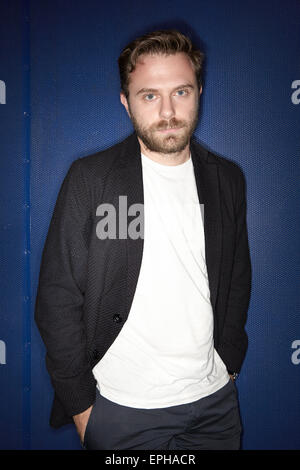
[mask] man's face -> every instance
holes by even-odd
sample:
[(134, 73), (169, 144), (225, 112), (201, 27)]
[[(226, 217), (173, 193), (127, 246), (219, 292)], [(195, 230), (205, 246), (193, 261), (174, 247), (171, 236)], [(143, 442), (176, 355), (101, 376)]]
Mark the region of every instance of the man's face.
[(173, 55), (144, 55), (139, 58), (135, 69), (130, 75), (128, 100), (121, 92), (121, 102), (125, 107), (132, 121), (138, 136), (147, 149), (151, 151), (166, 154), (181, 152), (189, 143), (190, 138), (196, 128), (198, 117), (199, 97), (202, 91), (198, 89), (196, 77), (193, 67), (187, 55), (183, 53), (177, 53)]

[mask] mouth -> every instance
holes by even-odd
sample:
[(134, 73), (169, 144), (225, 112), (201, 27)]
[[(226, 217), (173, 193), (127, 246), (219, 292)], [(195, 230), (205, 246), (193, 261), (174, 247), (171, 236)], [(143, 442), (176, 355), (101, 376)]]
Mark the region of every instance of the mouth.
[(182, 128), (183, 127), (178, 127), (174, 128), (170, 128), (159, 130), (157, 131), (159, 132), (166, 133), (170, 133), (175, 132)]

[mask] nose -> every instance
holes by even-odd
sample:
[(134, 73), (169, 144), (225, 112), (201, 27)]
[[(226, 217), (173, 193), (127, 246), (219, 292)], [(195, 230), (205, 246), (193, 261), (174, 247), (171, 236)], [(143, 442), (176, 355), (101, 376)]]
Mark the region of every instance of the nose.
[(172, 101), (172, 97), (168, 96), (164, 96), (166, 97), (162, 97), (161, 101), (160, 114), (161, 118), (168, 119), (172, 118), (175, 114), (175, 112), (174, 105)]

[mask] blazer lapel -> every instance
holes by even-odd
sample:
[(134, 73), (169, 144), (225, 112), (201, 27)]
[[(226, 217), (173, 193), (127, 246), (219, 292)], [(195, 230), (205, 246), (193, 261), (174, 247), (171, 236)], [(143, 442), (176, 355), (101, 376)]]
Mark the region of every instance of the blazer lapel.
[(210, 159), (208, 151), (198, 145), (191, 143), (191, 151), (197, 188), (198, 192), (199, 202), (204, 205), (203, 209), (204, 215), (205, 252), (212, 308), (215, 308), (219, 280), (220, 262), (221, 262), (222, 224), (220, 201), (220, 195), (218, 173), (218, 165)]
[[(114, 173), (115, 188), (119, 195), (123, 195), (127, 196), (127, 210), (134, 204), (141, 204), (141, 207), (144, 207), (144, 198), (142, 168), (140, 146), (135, 132), (126, 139), (126, 144), (123, 149), (118, 165)], [(141, 237), (134, 239), (127, 236), (126, 240), (127, 260), (127, 285), (126, 306), (125, 311), (127, 316), (129, 313), (135, 292), (140, 270), (142, 259), (144, 243), (144, 233), (142, 232)], [(144, 214), (141, 215), (144, 219)]]

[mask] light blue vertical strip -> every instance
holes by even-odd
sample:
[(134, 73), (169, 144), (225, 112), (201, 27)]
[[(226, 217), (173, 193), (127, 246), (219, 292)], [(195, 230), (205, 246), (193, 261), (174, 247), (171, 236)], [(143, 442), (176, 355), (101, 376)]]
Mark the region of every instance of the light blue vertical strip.
[(24, 184), (24, 200), (23, 204), (24, 222), (24, 243), (23, 247), (24, 253), (24, 273), (23, 277), (24, 281), (23, 300), (23, 353), (22, 362), (23, 378), (22, 382), (23, 386), (22, 397), (22, 447), (26, 450), (30, 449), (31, 445), (31, 284), (30, 280), (31, 248), (30, 240), (31, 226), (31, 209), (30, 186), (31, 158), (31, 123), (30, 88), (30, 0), (22, 0), (22, 7), (23, 9), (22, 14), (23, 32), (22, 37), (23, 43), (22, 47), (23, 67), (23, 91), (22, 95), (23, 103), (23, 150)]

